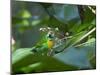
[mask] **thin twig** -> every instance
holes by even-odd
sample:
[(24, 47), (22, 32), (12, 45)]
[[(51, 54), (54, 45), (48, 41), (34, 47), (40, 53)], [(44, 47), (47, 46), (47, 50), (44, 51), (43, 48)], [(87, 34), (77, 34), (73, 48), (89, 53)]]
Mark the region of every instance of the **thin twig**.
[(82, 37), (80, 39), (80, 41), (79, 39), (76, 43), (72, 44), (74, 45), (78, 43), (84, 39), (85, 38), (96, 30), (96, 28), (94, 28), (91, 30), (86, 34)]

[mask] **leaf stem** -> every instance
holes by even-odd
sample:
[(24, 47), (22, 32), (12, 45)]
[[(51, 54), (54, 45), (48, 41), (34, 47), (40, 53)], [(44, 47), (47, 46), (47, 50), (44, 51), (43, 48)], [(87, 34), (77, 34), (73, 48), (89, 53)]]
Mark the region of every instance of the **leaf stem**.
[(96, 30), (96, 28), (94, 28), (91, 30), (86, 34), (82, 37), (75, 43), (73, 45), (77, 44), (79, 42), (85, 38)]

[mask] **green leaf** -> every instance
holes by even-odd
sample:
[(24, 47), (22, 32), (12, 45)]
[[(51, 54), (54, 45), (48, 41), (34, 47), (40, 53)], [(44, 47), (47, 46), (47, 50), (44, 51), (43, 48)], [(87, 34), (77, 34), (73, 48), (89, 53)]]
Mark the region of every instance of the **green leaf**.
[(59, 61), (58, 60), (51, 57), (46, 56), (39, 53), (34, 53), (34, 50), (33, 52), (31, 51), (37, 48), (24, 48), (22, 49), (17, 50), (13, 53), (12, 57), (13, 55), (12, 60), (12, 64), (14, 74), (15, 73), (19, 73), (20, 71), (25, 73), (34, 72), (43, 72), (48, 71), (46, 72), (57, 71), (71, 70), (75, 70), (78, 68), (76, 67), (62, 63), (63, 62)]
[(40, 59), (40, 61), (27, 66), (21, 69), (25, 72), (28, 73), (33, 71), (36, 72), (52, 72), (59, 71), (63, 71), (68, 70), (66, 71), (70, 70), (74, 69), (72, 70), (77, 70), (77, 67), (76, 67), (69, 65), (63, 63), (51, 57), (46, 56), (42, 56), (36, 59)]
[[(95, 57), (96, 46), (95, 48), (96, 45), (95, 40), (93, 37), (92, 39), (90, 39), (86, 42), (83, 44), (76, 46), (78, 47), (74, 47), (72, 46), (67, 48), (62, 52), (55, 55), (54, 58), (55, 58), (65, 63), (66, 64), (68, 64), (79, 67), (80, 69), (84, 69), (95, 68), (91, 65), (90, 60)], [(93, 62), (95, 59), (92, 61)]]
[[(63, 5), (57, 4), (53, 4), (49, 9), (49, 13), (50, 11), (52, 15), (57, 19), (62, 22), (66, 24), (74, 22), (75, 23), (79, 22), (80, 21), (80, 17), (78, 11), (78, 9), (76, 5)], [(53, 12), (53, 13), (52, 14), (52, 12)]]
[(87, 7), (89, 6), (87, 6), (83, 9), (85, 9), (84, 14), (84, 23), (90, 23), (96, 18), (95, 14), (91, 11), (92, 10)]
[(30, 18), (32, 17), (31, 13), (27, 10), (23, 9), (25, 10), (23, 10), (20, 12), (19, 12), (18, 16), (25, 19)]

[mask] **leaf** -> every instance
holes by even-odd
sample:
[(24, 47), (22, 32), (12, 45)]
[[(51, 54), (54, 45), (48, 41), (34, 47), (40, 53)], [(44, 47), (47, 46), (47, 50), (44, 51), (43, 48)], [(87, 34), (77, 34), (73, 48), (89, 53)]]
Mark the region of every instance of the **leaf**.
[(85, 10), (84, 15), (85, 19), (84, 17), (84, 23), (90, 23), (96, 18), (95, 14), (91, 11), (91, 8), (90, 10), (87, 6), (83, 9)]
[(39, 53), (35, 53), (31, 51), (35, 49), (36, 48), (24, 48), (22, 49), (17, 50), (13, 53), (12, 62), (13, 72), (15, 73), (19, 73), (20, 71), (25, 73), (34, 72), (43, 72), (58, 71), (71, 70), (75, 70), (78, 68), (76, 67), (62, 63), (63, 62), (59, 61), (58, 60), (51, 57), (46, 56)]
[(15, 51), (14, 52), (12, 55), (12, 63), (13, 71), (17, 71), (18, 70), (22, 67), (26, 66), (32, 63), (33, 63), (34, 60), (32, 60), (34, 53), (32, 52), (32, 48), (22, 48), (24, 49), (20, 49)]
[(83, 45), (76, 48), (77, 47), (70, 47), (66, 48), (63, 52), (57, 54), (53, 57), (65, 63), (66, 64), (67, 64), (79, 67), (81, 69), (88, 69), (93, 68), (90, 62), (90, 60), (94, 55), (95, 57), (95, 39), (93, 38), (88, 41)]
[(66, 41), (66, 48), (72, 46), (78, 42), (81, 37), (82, 39), (82, 35), (83, 37), (86, 33), (86, 31), (81, 31), (83, 32), (78, 33), (74, 35), (73, 35), (71, 39), (68, 39), (68, 41)]
[[(61, 4), (58, 5), (58, 4), (54, 4), (49, 8), (49, 12), (53, 12), (53, 13), (51, 13), (55, 18), (64, 23), (63, 23), (68, 24), (69, 22), (72, 23), (72, 22), (75, 22), (76, 23), (80, 21), (80, 17), (78, 12), (78, 9), (76, 5), (61, 5)], [(77, 20), (76, 20), (77, 19)], [(75, 21), (76, 21), (76, 22)]]
[(25, 10), (22, 10), (22, 11), (18, 13), (18, 17), (25, 19), (30, 18), (32, 17), (31, 13), (27, 10), (23, 9)]
[(32, 71), (37, 72), (52, 72), (59, 71), (63, 71), (68, 70), (66, 71), (70, 70), (74, 69), (72, 70), (77, 70), (77, 67), (76, 67), (62, 63), (62, 62), (55, 59), (51, 57), (46, 56), (42, 56), (36, 59), (40, 59), (41, 60), (37, 62), (29, 65), (25, 67), (22, 68), (22, 71), (26, 72), (24, 73), (34, 72)]
[(19, 49), (13, 52), (12, 57), (13, 55), (12, 60), (13, 61), (12, 64), (18, 63), (17, 62), (19, 61), (29, 54), (31, 54), (33, 53), (29, 51), (33, 49), (31, 48), (22, 48), (24, 49)]

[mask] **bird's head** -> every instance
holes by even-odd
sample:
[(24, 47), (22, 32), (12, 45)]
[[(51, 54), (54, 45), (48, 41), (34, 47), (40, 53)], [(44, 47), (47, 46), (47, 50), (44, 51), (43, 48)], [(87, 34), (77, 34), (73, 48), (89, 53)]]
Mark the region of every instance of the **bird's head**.
[(47, 37), (49, 39), (54, 39), (55, 36), (53, 31), (49, 31), (51, 32), (48, 32)]

